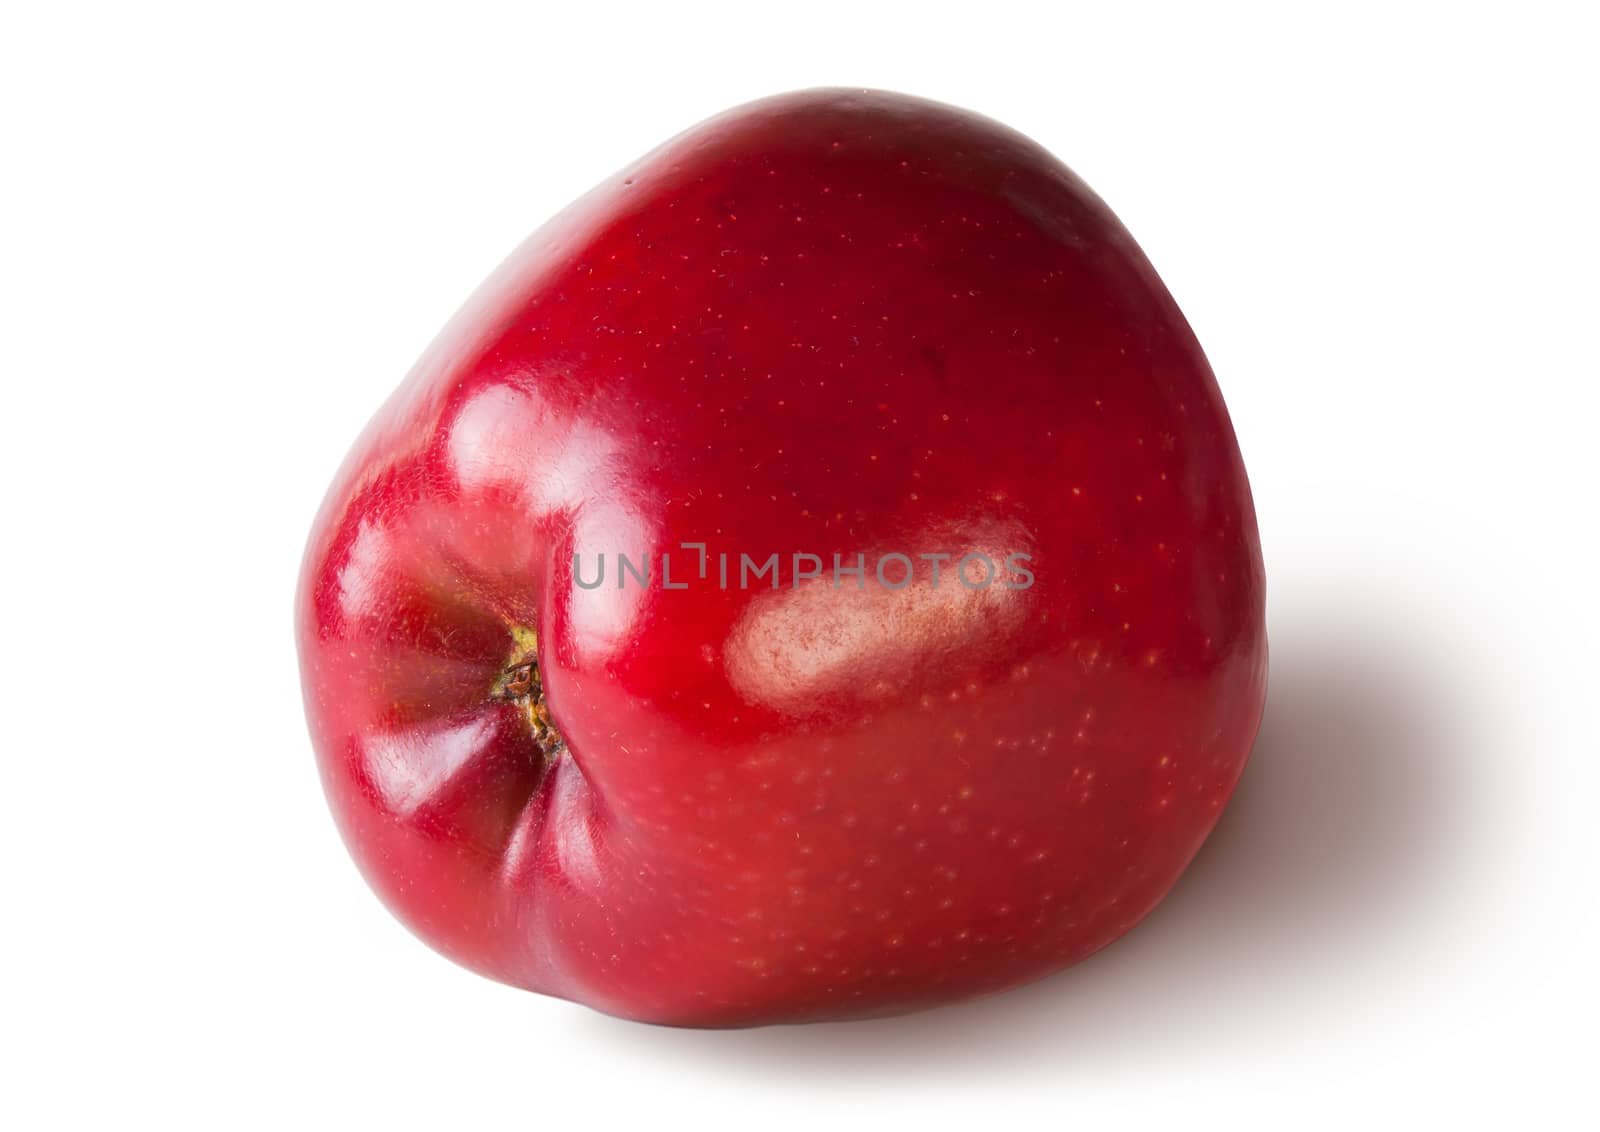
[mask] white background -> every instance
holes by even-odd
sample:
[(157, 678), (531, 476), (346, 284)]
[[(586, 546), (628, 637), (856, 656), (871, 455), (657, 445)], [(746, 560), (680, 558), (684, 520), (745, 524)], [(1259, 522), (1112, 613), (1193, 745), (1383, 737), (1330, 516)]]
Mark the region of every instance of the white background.
[[(1595, 37), (1575, 5), (1167, 6), (845, 5), (337, 5), (37, 5), (0, 23), (0, 363), (5, 501), (3, 1039), (7, 1126), (328, 1124), (446, 1128), (742, 1127), (1335, 1126), (1593, 1119), (1596, 922), (1596, 200)], [(1168, 902), (1129, 937), (1076, 970), (1012, 995), (894, 1022), (715, 1034), (644, 1028), (491, 984), (438, 959), (389, 918), (355, 873), (324, 810), (301, 717), (290, 597), (310, 517), (347, 444), (457, 304), (519, 239), (565, 202), (674, 132), (749, 97), (824, 83), (894, 88), (974, 108), (1030, 133), (1084, 175), (1132, 228), (1191, 319), (1221, 379), (1252, 475), (1267, 558), (1274, 670), (1257, 756), (1217, 834)]]

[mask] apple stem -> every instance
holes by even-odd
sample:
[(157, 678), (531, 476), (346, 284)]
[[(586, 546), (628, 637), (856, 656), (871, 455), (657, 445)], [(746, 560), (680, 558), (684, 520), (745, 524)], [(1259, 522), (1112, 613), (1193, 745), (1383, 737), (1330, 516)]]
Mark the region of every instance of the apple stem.
[(533, 632), (519, 627), (511, 631), (518, 650), (512, 663), (498, 678), (491, 692), (492, 698), (516, 704), (523, 709), (532, 735), (548, 763), (565, 751), (565, 743), (554, 726), (545, 698), (536, 653), (536, 638)]

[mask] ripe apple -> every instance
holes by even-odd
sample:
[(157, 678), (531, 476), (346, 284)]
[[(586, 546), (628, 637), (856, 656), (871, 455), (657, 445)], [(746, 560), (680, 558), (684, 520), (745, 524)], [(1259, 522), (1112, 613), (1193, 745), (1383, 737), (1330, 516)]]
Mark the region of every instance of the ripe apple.
[(1216, 821), (1247, 759), (1264, 703), (1263, 569), (1248, 482), (1218, 386), (1182, 314), (1129, 234), (1084, 183), (1034, 143), (990, 120), (924, 100), (859, 90), (820, 90), (762, 100), (700, 124), (608, 180), (533, 235), (458, 314), (362, 435), (333, 484), (309, 538), (296, 611), (305, 700), (325, 790), (346, 843), (369, 882), (405, 924), (442, 953), (492, 978), (636, 1019), (683, 1025), (737, 1025), (894, 1012), (1012, 986), (1077, 962), (1130, 930), (1170, 889)]

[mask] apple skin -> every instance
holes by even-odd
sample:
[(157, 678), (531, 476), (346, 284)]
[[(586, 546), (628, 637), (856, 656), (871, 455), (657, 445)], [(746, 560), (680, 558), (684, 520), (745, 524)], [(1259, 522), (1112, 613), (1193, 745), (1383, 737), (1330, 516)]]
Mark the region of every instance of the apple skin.
[[(1264, 573), (1249, 486), (1225, 406), (1195, 336), (1145, 257), (1103, 202), (1037, 144), (987, 119), (923, 100), (872, 91), (816, 90), (764, 100), (710, 119), (602, 184), (532, 236), (457, 315), (358, 440), (318, 514), (304, 561), (296, 612), (306, 709), (330, 809), (363, 875), (402, 921), (444, 955), (495, 979), (637, 1020), (720, 1027), (883, 1014), (1011, 987), (1075, 963), (1126, 933), (1167, 893), (1216, 822), (1244, 766), (1264, 708)], [(932, 579), (924, 553), (1029, 554), (1030, 587), (1015, 569), (984, 590)], [(781, 586), (715, 584), (717, 553), (780, 554)], [(586, 576), (617, 553), (654, 558), (651, 586), (574, 586), (574, 554)], [(791, 582), (794, 552), (868, 562), (867, 578)], [(873, 562), (892, 551), (913, 557), (914, 584), (893, 590), (873, 578)], [(518, 700), (506, 687), (519, 665), (535, 665), (537, 691)], [(708, 545), (709, 582), (684, 542)], [(678, 586), (659, 584), (664, 551)]]

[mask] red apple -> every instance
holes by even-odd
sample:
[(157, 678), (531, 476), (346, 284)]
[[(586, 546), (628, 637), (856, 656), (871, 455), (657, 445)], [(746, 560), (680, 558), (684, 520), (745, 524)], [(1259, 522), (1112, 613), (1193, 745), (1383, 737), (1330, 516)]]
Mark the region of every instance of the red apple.
[(1042, 148), (994, 122), (942, 105), (884, 93), (825, 89), (764, 100), (709, 120), (607, 181), (532, 236), (455, 318), (357, 442), (320, 510), (305, 558), (297, 610), (306, 707), (331, 810), (362, 872), (392, 910), (437, 950), (492, 978), (632, 1018), (683, 1025), (735, 1025), (898, 1011), (1013, 986), (1077, 962), (1125, 933), (1167, 893), (1220, 815), (1253, 743), (1264, 699), (1263, 571), (1249, 486), (1223, 401), (1196, 339), (1149, 263), (1106, 206)]

